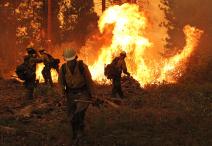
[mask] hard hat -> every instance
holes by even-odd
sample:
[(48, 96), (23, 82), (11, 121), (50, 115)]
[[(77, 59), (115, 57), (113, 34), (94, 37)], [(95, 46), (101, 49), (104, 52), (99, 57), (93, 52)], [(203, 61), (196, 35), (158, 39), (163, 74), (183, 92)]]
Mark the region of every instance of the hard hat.
[(38, 51), (41, 53), (46, 53), (46, 50), (42, 48)]
[(36, 50), (33, 48), (27, 48), (26, 50), (28, 54), (36, 54)]
[(124, 51), (123, 50), (120, 54), (120, 56), (125, 56), (126, 58), (126, 52)]
[(68, 49), (64, 49), (64, 51), (63, 56), (66, 61), (70, 61), (75, 59), (77, 55), (75, 50), (70, 48), (66, 48)]

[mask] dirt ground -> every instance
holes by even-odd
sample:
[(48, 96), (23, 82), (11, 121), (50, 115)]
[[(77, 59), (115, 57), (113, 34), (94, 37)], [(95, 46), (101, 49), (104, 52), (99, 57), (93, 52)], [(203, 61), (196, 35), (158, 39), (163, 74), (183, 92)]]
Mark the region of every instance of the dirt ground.
[[(105, 104), (100, 108), (90, 106), (86, 116), (86, 135), (79, 146), (208, 146), (212, 145), (212, 83), (186, 83), (155, 85), (150, 85), (142, 89), (136, 82), (126, 81), (122, 84), (127, 98), (119, 102), (120, 108), (113, 108)], [(52, 89), (43, 85), (39, 85), (35, 92), (36, 99), (32, 100), (27, 100), (25, 96), (25, 89), (19, 82), (12, 80), (6, 80), (0, 79), (0, 146), (71, 146), (71, 129), (67, 115), (67, 110), (64, 98), (59, 95), (57, 83)], [(104, 98), (108, 97), (110, 92), (110, 86), (104, 85), (97, 85), (97, 96)]]

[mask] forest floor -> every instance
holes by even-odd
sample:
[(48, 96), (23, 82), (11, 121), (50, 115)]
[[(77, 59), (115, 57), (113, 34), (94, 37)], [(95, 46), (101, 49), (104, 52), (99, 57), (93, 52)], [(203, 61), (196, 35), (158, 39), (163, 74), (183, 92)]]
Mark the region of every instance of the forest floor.
[[(156, 85), (150, 85), (143, 89), (138, 86), (136, 82), (125, 81), (123, 84), (123, 89), (127, 97), (119, 103), (121, 107), (115, 108), (105, 105), (100, 108), (90, 106), (86, 115), (86, 127), (85, 131), (86, 135), (83, 142), (80, 146), (212, 146), (212, 83), (184, 83)], [(58, 92), (58, 87), (57, 83), (52, 89), (43, 85), (39, 85), (35, 92), (36, 97), (32, 100), (27, 100), (25, 96), (25, 90), (22, 84), (13, 80), (6, 80), (0, 79), (0, 146), (70, 146), (71, 142), (71, 129), (64, 100)], [(104, 98), (109, 96), (111, 86), (105, 85), (97, 85), (97, 96)]]

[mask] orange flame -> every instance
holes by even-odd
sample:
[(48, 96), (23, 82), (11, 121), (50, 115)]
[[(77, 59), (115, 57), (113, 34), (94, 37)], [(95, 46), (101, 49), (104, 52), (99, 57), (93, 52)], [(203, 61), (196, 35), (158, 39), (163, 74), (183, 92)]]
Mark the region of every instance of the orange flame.
[(145, 49), (146, 49), (151, 46), (151, 44), (149, 40), (142, 35), (142, 31), (146, 28), (147, 22), (146, 18), (143, 13), (139, 13), (139, 7), (136, 5), (123, 4), (125, 5), (120, 6), (116, 5), (106, 10), (101, 17), (99, 22), (99, 26), (100, 32), (102, 32), (106, 29), (108, 24), (114, 24), (112, 43), (109, 47), (101, 48), (102, 51), (96, 63), (91, 66), (90, 67), (94, 79), (99, 81), (103, 79), (104, 77), (104, 64), (107, 64), (111, 62), (113, 56), (115, 56), (123, 50), (127, 52), (128, 54), (132, 54), (128, 57), (127, 65), (130, 69), (131, 74), (137, 79), (139, 80), (139, 76), (138, 75), (142, 72), (146, 72), (146, 78), (148, 73), (149, 72), (146, 65), (145, 66), (144, 60), (142, 57), (144, 54)]
[[(139, 11), (139, 6), (126, 3), (120, 6), (116, 5), (111, 7), (106, 10), (100, 18), (99, 23), (99, 29), (101, 33), (110, 29), (109, 25), (113, 26), (112, 32), (113, 36), (110, 46), (101, 48), (101, 51), (95, 63), (89, 66), (94, 80), (100, 82), (105, 79), (104, 74), (104, 66), (112, 61), (113, 57), (118, 55), (122, 51), (127, 51), (127, 56), (126, 63), (130, 73), (142, 86), (149, 83), (166, 81), (170, 82), (174, 81), (173, 77), (168, 72), (173, 71), (178, 67), (180, 62), (185, 61), (190, 55), (198, 44), (200, 38), (203, 32), (202, 31), (188, 25), (184, 27), (184, 32), (186, 36), (186, 45), (180, 54), (178, 54), (168, 59), (164, 60), (157, 60), (153, 61), (145, 57), (145, 52), (149, 49), (154, 45), (145, 35), (146, 28), (148, 24), (147, 18), (146, 18), (144, 13)], [(183, 63), (179, 65), (184, 65)]]
[[(126, 51), (127, 53), (126, 63), (129, 71), (134, 78), (143, 86), (146, 84), (156, 83), (165, 81), (168, 82), (176, 82), (176, 75), (181, 76), (185, 68), (185, 64), (187, 60), (197, 46), (202, 35), (203, 31), (191, 26), (187, 25), (184, 27), (184, 31), (186, 40), (186, 44), (182, 51), (174, 56), (169, 58), (153, 59), (147, 57), (146, 52), (154, 47), (154, 42), (151, 42), (149, 38), (147, 38), (146, 33), (150, 28), (146, 29), (149, 26), (147, 18), (144, 13), (140, 11), (138, 5), (126, 3), (122, 5), (115, 5), (109, 8), (104, 12), (100, 18), (99, 23), (99, 29), (101, 33), (106, 37), (103, 38), (108, 38), (108, 33), (104, 33), (111, 31), (112, 33), (112, 38), (111, 44), (100, 48), (100, 52), (97, 59), (95, 60), (93, 64), (89, 64), (89, 68), (93, 77), (93, 79), (100, 83), (104, 82), (108, 82), (104, 75), (104, 68), (105, 64), (109, 64), (115, 56), (118, 56), (121, 51)], [(36, 77), (40, 82), (44, 82), (44, 80), (41, 72), (45, 64), (37, 64)], [(57, 72), (55, 70), (51, 70), (51, 74), (53, 79), (53, 82), (57, 82), (58, 76)], [(64, 23), (64, 19), (60, 19), (61, 23), (61, 27)], [(67, 0), (67, 7), (70, 5), (69, 0)], [(158, 49), (153, 51), (158, 52)]]
[[(42, 74), (42, 71), (45, 65), (43, 63), (39, 63), (38, 65), (37, 63), (36, 70), (36, 80), (40, 81), (38, 82), (40, 83), (44, 83), (45, 81)], [(53, 83), (57, 83), (58, 81), (58, 74), (56, 70), (55, 69), (51, 69), (51, 75), (53, 82)]]
[(173, 81), (174, 83), (174, 79), (170, 79), (169, 72), (174, 71), (175, 71), (176, 67), (182, 64), (181, 63), (181, 62), (187, 59), (193, 51), (197, 46), (199, 42), (199, 38), (200, 40), (202, 33), (203, 35), (203, 31), (200, 30), (194, 27), (192, 27), (188, 25), (186, 25), (183, 30), (186, 36), (186, 45), (182, 51), (180, 52), (182, 53), (177, 54), (174, 56), (165, 61), (164, 64), (163, 68), (161, 70), (161, 75), (159, 79), (158, 79), (159, 81), (168, 80), (169, 82)]

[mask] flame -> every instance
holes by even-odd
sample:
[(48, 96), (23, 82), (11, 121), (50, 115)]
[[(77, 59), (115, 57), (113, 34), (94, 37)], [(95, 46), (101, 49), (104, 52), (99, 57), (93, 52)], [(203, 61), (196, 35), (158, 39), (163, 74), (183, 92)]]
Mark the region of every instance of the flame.
[(60, 1), (59, 4), (59, 11), (57, 16), (60, 24), (60, 28), (63, 29), (64, 29), (66, 21), (65, 20), (65, 14), (64, 14), (71, 6), (71, 0), (62, 0), (64, 1)]
[[(192, 27), (188, 25), (186, 25), (183, 30), (186, 36), (186, 45), (183, 50), (179, 53), (165, 61), (164, 64), (163, 68), (161, 70), (161, 75), (159, 79), (159, 81), (167, 80), (170, 72), (173, 71), (175, 71), (176, 67), (180, 65), (181, 62), (188, 58), (193, 51), (197, 46), (199, 42), (199, 38), (200, 40), (202, 33), (203, 35), (203, 31), (200, 30), (194, 27)], [(174, 81), (173, 79), (169, 79), (169, 82)]]
[[(36, 80), (40, 81), (38, 82), (40, 83), (44, 83), (45, 81), (42, 74), (42, 71), (45, 66), (44, 63), (39, 63), (38, 65), (37, 63), (36, 70)], [(57, 83), (58, 81), (58, 74), (56, 70), (55, 69), (51, 69), (51, 75), (53, 82), (53, 83)]]
[[(139, 10), (139, 5), (125, 3), (121, 6), (117, 5), (110, 7), (104, 12), (100, 18), (99, 23), (99, 29), (103, 36), (105, 31), (112, 31), (113, 36), (112, 39), (112, 43), (108, 46), (102, 47), (98, 58), (95, 63), (89, 66), (94, 80), (101, 82), (105, 80), (104, 73), (104, 68), (105, 64), (109, 64), (115, 56), (118, 56), (121, 51), (127, 51), (127, 56), (126, 63), (129, 71), (134, 78), (141, 84), (141, 86), (155, 82), (163, 82), (161, 81), (173, 82), (174, 80), (172, 74), (170, 74), (170, 71), (175, 71), (177, 72), (176, 68), (180, 65), (186, 65), (180, 62), (188, 60), (187, 59), (196, 47), (203, 32), (197, 28), (189, 26), (190, 25), (185, 26), (184, 31), (186, 38), (186, 45), (183, 49), (182, 52), (168, 59), (154, 60), (154, 61), (147, 58), (145, 53), (154, 46), (154, 43), (149, 40), (145, 35), (145, 32), (148, 25), (148, 21), (144, 13)], [(179, 73), (181, 74), (181, 70)]]
[[(111, 35), (107, 32), (112, 32), (111, 43), (103, 46), (100, 50), (97, 59), (93, 61), (95, 63), (89, 64), (89, 68), (91, 72), (93, 79), (100, 83), (105, 82), (109, 82), (104, 75), (104, 69), (105, 65), (111, 63), (112, 59), (116, 56), (118, 56), (121, 51), (125, 51), (127, 54), (126, 63), (129, 71), (132, 77), (136, 79), (140, 84), (142, 86), (153, 83), (159, 83), (164, 81), (169, 83), (176, 81), (176, 76), (178, 77), (182, 75), (186, 67), (186, 62), (190, 56), (197, 46), (202, 35), (203, 31), (191, 26), (186, 25), (183, 30), (185, 34), (186, 44), (182, 51), (173, 56), (169, 58), (159, 58), (151, 59), (147, 57), (147, 52), (153, 48), (154, 48), (154, 43), (146, 35), (148, 30), (150, 30), (147, 17), (144, 12), (140, 11), (139, 7), (138, 5), (126, 3), (122, 5), (115, 5), (109, 8), (104, 12), (100, 18), (98, 27), (104, 38), (108, 39)], [(37, 64), (36, 77), (40, 82), (44, 82), (42, 71), (44, 67), (43, 63)], [(53, 82), (57, 82), (58, 76), (56, 70), (51, 70), (51, 74)], [(61, 14), (61, 26), (64, 26), (64, 18)], [(63, 3), (66, 7), (70, 6), (69, 0), (67, 0), (67, 3)], [(60, 14), (64, 11), (62, 6)], [(158, 52), (158, 49), (153, 51)]]
[(135, 79), (140, 80), (148, 80), (148, 78), (143, 78), (138, 74), (142, 73), (146, 73), (145, 77), (148, 77), (149, 71), (142, 57), (144, 55), (144, 51), (149, 48), (152, 44), (148, 39), (143, 36), (143, 31), (147, 25), (147, 20), (144, 13), (139, 12), (139, 7), (136, 5), (124, 4), (121, 6), (116, 5), (107, 9), (100, 18), (99, 25), (100, 33), (107, 29), (108, 24), (114, 25), (113, 32), (112, 44), (108, 47), (102, 48), (102, 51), (98, 59), (95, 64), (90, 67), (92, 75), (93, 75), (94, 79), (99, 81), (104, 78), (104, 64), (108, 64), (112, 61), (112, 57), (115, 56), (123, 50), (130, 54), (127, 64), (129, 70)]
[[(26, 45), (30, 46), (32, 44), (37, 44), (41, 43), (41, 38), (40, 33), (42, 29), (42, 21), (43, 19), (41, 15), (39, 15), (39, 12), (41, 12), (44, 5), (44, 2), (43, 2), (39, 0), (35, 0), (31, 1), (25, 1), (19, 2), (17, 6), (14, 11), (14, 13), (18, 21), (16, 31), (17, 43), (19, 44), (23, 44), (23, 42), (29, 41), (29, 44)], [(8, 4), (9, 6), (9, 3)]]

